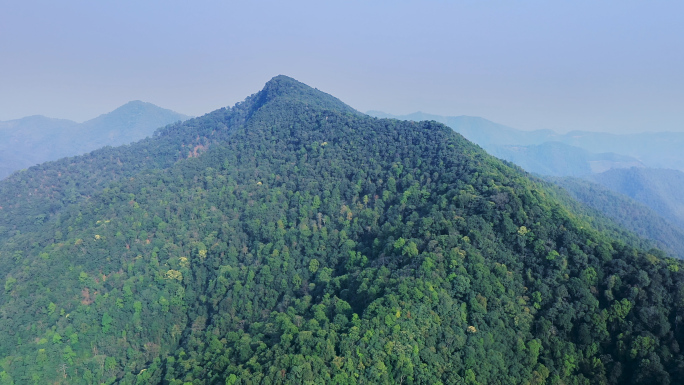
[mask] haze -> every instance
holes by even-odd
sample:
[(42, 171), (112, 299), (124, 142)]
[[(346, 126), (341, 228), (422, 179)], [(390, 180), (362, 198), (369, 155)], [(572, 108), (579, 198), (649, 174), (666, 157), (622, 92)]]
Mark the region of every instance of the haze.
[(377, 110), (403, 115), (419, 110), (435, 114), (479, 116), (520, 129), (584, 130), (623, 133), (651, 131), (684, 131), (684, 25), (679, 21), (684, 7), (680, 2), (592, 1), (559, 2), (391, 1), (360, 2), (280, 1), (243, 2), (116, 1), (4, 2), (0, 19), (0, 121), (36, 114), (83, 121), (137, 98), (189, 115), (200, 115), (220, 107), (235, 104), (276, 74), (285, 74), (329, 92), (360, 111)]

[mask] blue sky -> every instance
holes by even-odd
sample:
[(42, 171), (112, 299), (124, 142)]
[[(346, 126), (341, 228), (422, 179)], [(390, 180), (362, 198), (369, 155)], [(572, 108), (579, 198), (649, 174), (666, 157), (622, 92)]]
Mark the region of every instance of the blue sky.
[(153, 1), (104, 0), (22, 1), (0, 0), (0, 121), (36, 114), (82, 121), (112, 110), (130, 100), (139, 99), (194, 116), (233, 104), (261, 88), (271, 77), (283, 73), (334, 95), (361, 111), (373, 109), (400, 115), (420, 110), (435, 114), (480, 116), (521, 129), (585, 130), (613, 132), (684, 131), (684, 2), (646, 1), (256, 1)]

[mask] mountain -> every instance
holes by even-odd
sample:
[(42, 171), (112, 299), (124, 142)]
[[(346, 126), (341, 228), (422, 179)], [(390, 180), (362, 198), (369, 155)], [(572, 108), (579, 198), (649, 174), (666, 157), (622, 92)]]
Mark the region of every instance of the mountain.
[(55, 143), (58, 139), (60, 132), (68, 132), (79, 124), (69, 120), (53, 119), (42, 116), (31, 116), (20, 119), (0, 122), (0, 180), (15, 171), (47, 160), (52, 157), (51, 152), (55, 149), (50, 144)]
[(415, 121), (432, 120), (442, 123), (450, 127), (462, 135), (467, 139), (481, 146), (485, 149), (508, 145), (538, 145), (550, 141), (554, 141), (558, 136), (555, 132), (548, 130), (525, 131), (516, 129), (499, 124), (480, 117), (465, 116), (442, 116), (418, 112), (406, 115), (394, 115), (388, 114), (378, 111), (368, 111), (368, 115), (384, 118), (390, 118)]
[(564, 191), (490, 155), (441, 123), (377, 119), (358, 113), (334, 97), (280, 75), (242, 103), (160, 129), (154, 136), (133, 144), (35, 166), (0, 183), (0, 277), (5, 280), (0, 299), (0, 381), (7, 383), (100, 384), (329, 384), (681, 383), (684, 378), (683, 335), (684, 264), (658, 250), (643, 250), (637, 238), (616, 229), (596, 230), (603, 220), (587, 218)]
[(155, 129), (180, 120), (187, 120), (187, 116), (140, 101), (132, 101), (111, 112), (80, 124), (72, 121), (48, 118), (41, 116), (33, 116), (16, 120), (0, 122), (0, 179), (5, 178), (13, 172), (39, 163), (64, 157), (77, 155), (92, 151), (104, 146), (116, 146), (137, 141), (151, 135)]
[(496, 146), (488, 150), (490, 154), (512, 162), (533, 173), (552, 176), (582, 176), (614, 169), (632, 167), (644, 167), (642, 163), (634, 158), (613, 153), (593, 153), (577, 147), (558, 142), (547, 142), (539, 145), (519, 146)]
[(681, 195), (684, 190), (684, 173), (678, 170), (631, 168), (627, 169), (611, 170), (599, 174), (588, 176), (589, 180), (604, 186), (613, 191), (621, 193), (651, 208), (660, 215), (677, 225), (680, 229), (684, 229), (684, 202)]
[(580, 176), (603, 171), (613, 168), (644, 167), (637, 158), (601, 150), (600, 146), (593, 148), (594, 152), (589, 151), (582, 147), (582, 142), (573, 137), (569, 138), (549, 130), (523, 131), (498, 124), (482, 118), (467, 116), (446, 117), (419, 112), (407, 115), (396, 116), (377, 111), (368, 111), (371, 116), (415, 121), (426, 120), (432, 120), (440, 122), (449, 126), (469, 140), (479, 145), (491, 154), (519, 165), (529, 172), (553, 176)]
[(188, 120), (188, 116), (141, 101), (131, 101), (109, 113), (100, 116), (85, 122), (78, 127), (78, 136), (84, 138), (80, 144), (80, 151), (87, 152), (106, 146), (115, 146), (135, 142), (149, 136), (158, 128), (177, 121)]
[(614, 134), (575, 131), (564, 134), (562, 142), (577, 146), (593, 152), (612, 152), (630, 156), (637, 158), (647, 166), (653, 168), (676, 169), (684, 172), (684, 156), (680, 150), (684, 144), (684, 132), (655, 132), (619, 135)]
[[(492, 155), (516, 164), (529, 172), (545, 176), (558, 177), (553, 182), (567, 189), (570, 195), (643, 237), (654, 240), (659, 247), (677, 256), (684, 256), (681, 245), (684, 226), (684, 208), (680, 193), (683, 189), (684, 174), (677, 170), (647, 168), (645, 163), (655, 166), (681, 167), (684, 163), (680, 150), (684, 135), (677, 133), (664, 133), (619, 135), (576, 131), (561, 135), (546, 130), (530, 131), (521, 131), (480, 118), (463, 116), (449, 117), (427, 114), (420, 112), (402, 116), (394, 116), (376, 111), (369, 111), (374, 116), (411, 120), (415, 121), (424, 119), (442, 122), (481, 146)], [(584, 177), (586, 181), (559, 177)]]
[[(371, 116), (409, 120), (434, 120), (444, 123), (470, 140), (481, 146), (491, 153), (499, 151), (506, 155), (510, 152), (501, 146), (536, 146), (551, 142), (556, 142), (575, 147), (575, 153), (579, 149), (590, 152), (594, 157), (606, 153), (618, 154), (627, 157), (627, 161), (602, 163), (597, 170), (605, 171), (605, 167), (618, 168), (629, 168), (642, 165), (647, 167), (684, 170), (684, 155), (680, 150), (684, 144), (684, 132), (654, 132), (634, 134), (616, 134), (576, 131), (560, 134), (550, 130), (523, 131), (492, 122), (482, 118), (465, 116), (450, 117), (426, 114), (421, 112), (407, 115), (396, 116), (377, 111), (368, 111)], [(544, 165), (544, 157), (530, 157), (535, 153), (534, 149), (527, 158), (533, 165)], [(561, 173), (565, 170), (561, 165), (560, 169), (546, 169), (549, 175), (561, 176), (576, 175)], [(640, 163), (634, 165), (634, 160)]]

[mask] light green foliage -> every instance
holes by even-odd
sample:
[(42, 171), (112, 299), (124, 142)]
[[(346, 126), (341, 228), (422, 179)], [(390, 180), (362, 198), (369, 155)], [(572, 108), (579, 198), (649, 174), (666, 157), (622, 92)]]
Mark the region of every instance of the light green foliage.
[(314, 259), (312, 259), (309, 264), (309, 271), (313, 274), (314, 274), (318, 271), (320, 264), (318, 260)]
[(596, 285), (597, 281), (597, 274), (594, 268), (590, 267), (582, 271), (581, 276), (583, 280), (587, 285), (592, 286)]
[(111, 326), (113, 319), (109, 314), (108, 312), (105, 312), (102, 317), (101, 324), (103, 333), (107, 333), (109, 330)]
[(206, 245), (202, 242), (197, 242), (196, 246), (197, 254), (198, 257), (203, 260), (207, 257), (207, 249)]
[(296, 273), (292, 279), (292, 283), (296, 289), (302, 285), (302, 278), (297, 274)]
[(403, 246), (405, 245), (406, 241), (405, 239), (400, 237), (394, 243), (394, 248), (400, 250), (402, 250)]
[(546, 259), (550, 261), (553, 261), (560, 256), (558, 252), (554, 250), (552, 250), (547, 254)]
[(5, 287), (5, 292), (10, 292), (12, 289), (17, 280), (11, 276), (7, 276), (5, 282), (4, 289)]
[(621, 321), (625, 320), (626, 317), (632, 308), (633, 306), (632, 302), (625, 298), (621, 299), (623, 300), (616, 301), (612, 304), (610, 309), (609, 316), (611, 320)]
[(418, 251), (416, 243), (411, 241), (403, 248), (402, 252), (406, 255), (411, 258), (416, 256), (418, 255)]
[(14, 385), (14, 382), (12, 378), (7, 372), (3, 370), (4, 371), (0, 371), (0, 385)]

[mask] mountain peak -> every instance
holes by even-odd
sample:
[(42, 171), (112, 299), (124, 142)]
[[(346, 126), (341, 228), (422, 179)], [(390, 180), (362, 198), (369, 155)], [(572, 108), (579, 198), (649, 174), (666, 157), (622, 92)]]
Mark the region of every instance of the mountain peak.
[(141, 108), (145, 107), (152, 108), (159, 108), (159, 107), (151, 103), (142, 101), (140, 100), (133, 100), (126, 103), (118, 108), (116, 109), (129, 108)]
[(91, 120), (93, 120), (120, 115), (137, 114), (141, 114), (143, 113), (155, 115), (165, 115), (178, 117), (176, 120), (187, 120), (189, 117), (171, 110), (163, 108), (151, 103), (138, 100), (134, 100), (128, 102), (112, 111)]
[(269, 103), (281, 100), (294, 100), (315, 107), (355, 114), (360, 114), (359, 112), (331, 95), (309, 86), (290, 77), (283, 75), (278, 75), (267, 82), (262, 90), (255, 95), (257, 108)]

